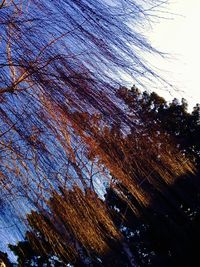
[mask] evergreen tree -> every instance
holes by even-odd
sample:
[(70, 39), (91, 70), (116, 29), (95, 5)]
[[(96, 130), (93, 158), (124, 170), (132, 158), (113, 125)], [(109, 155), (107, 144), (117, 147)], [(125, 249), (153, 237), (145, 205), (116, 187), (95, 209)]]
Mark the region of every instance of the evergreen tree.
[[(176, 146), (179, 139), (186, 143), (187, 136), (177, 137), (177, 131), (181, 129), (180, 124), (189, 117), (193, 118), (193, 114), (189, 114), (175, 101), (168, 105), (165, 100), (155, 94), (141, 93), (135, 88), (130, 91), (123, 87), (117, 94), (127, 105), (126, 111), (134, 122), (138, 120), (140, 132), (136, 132), (134, 123), (128, 134), (123, 134), (123, 126), (119, 123), (104, 127), (100, 130), (101, 121), (99, 115), (91, 116), (85, 113), (74, 113), (74, 118), (81, 121), (98, 142), (92, 150), (87, 150), (88, 156), (91, 162), (100, 158), (100, 163), (105, 165), (107, 170), (113, 178), (109, 181), (104, 201), (100, 200), (98, 196), (94, 191), (92, 176), (90, 182), (84, 185), (83, 192), (79, 187), (75, 187), (69, 191), (60, 186), (59, 193), (54, 192), (52, 198), (46, 203), (47, 207), (39, 213), (33, 211), (28, 217), (28, 221), (31, 228), (27, 236), (31, 246), (39, 253), (43, 252), (47, 256), (57, 255), (65, 265), (68, 261), (76, 266), (109, 266), (113, 264), (117, 266), (185, 266), (193, 266), (198, 256), (199, 220), (199, 194), (200, 184), (197, 179), (198, 175), (182, 172), (185, 163), (190, 164), (189, 159), (184, 157), (185, 149), (179, 151)], [(162, 123), (165, 117), (169, 116), (168, 124)], [(79, 168), (79, 178), (84, 175), (84, 171)], [(170, 117), (176, 118), (177, 123), (172, 120), (170, 128)], [(189, 170), (193, 165), (189, 165), (184, 167)], [(135, 115), (135, 106), (139, 109)], [(195, 244), (195, 248), (191, 248), (191, 243)], [(101, 174), (106, 175), (102, 168)], [(163, 109), (168, 113), (163, 114)], [(173, 135), (173, 141), (169, 136)]]

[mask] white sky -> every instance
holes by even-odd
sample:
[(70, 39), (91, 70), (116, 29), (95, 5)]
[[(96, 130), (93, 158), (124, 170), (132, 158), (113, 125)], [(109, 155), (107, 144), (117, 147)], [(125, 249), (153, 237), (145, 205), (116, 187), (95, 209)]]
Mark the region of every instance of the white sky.
[[(160, 69), (162, 69), (161, 73), (169, 82), (173, 84), (175, 89), (180, 91), (176, 94), (174, 90), (173, 90), (172, 94), (179, 98), (185, 97), (188, 101), (191, 109), (197, 102), (200, 103), (200, 0), (170, 0), (168, 7), (168, 11), (178, 15), (167, 15), (169, 19), (161, 20), (153, 26), (153, 30), (148, 32), (148, 35), (153, 45), (161, 50), (170, 54), (170, 59), (155, 58), (151, 58), (151, 62)], [(166, 93), (158, 92), (166, 97)], [(184, 91), (185, 93), (179, 92)]]

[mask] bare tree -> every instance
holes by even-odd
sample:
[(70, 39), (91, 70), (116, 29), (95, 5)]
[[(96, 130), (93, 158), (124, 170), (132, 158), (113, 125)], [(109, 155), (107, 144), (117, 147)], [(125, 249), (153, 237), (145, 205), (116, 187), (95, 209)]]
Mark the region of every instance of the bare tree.
[[(108, 136), (100, 131), (113, 124), (123, 124), (122, 130), (125, 135), (134, 128), (136, 133), (140, 134), (145, 128), (144, 122), (136, 124), (134, 119), (125, 110), (124, 106), (116, 96), (116, 90), (119, 86), (121, 73), (132, 76), (136, 81), (140, 81), (140, 77), (158, 77), (143, 58), (142, 52), (153, 52), (158, 53), (149, 43), (139, 31), (146, 23), (151, 23), (150, 17), (154, 9), (158, 8), (163, 1), (157, 0), (146, 1), (126, 0), (106, 1), (94, 0), (24, 1), (4, 0), (0, 6), (0, 31), (1, 37), (0, 68), (0, 186), (2, 199), (12, 201), (12, 212), (24, 214), (31, 206), (43, 211), (47, 208), (49, 199), (53, 192), (61, 189), (69, 190), (75, 183), (87, 194), (88, 187), (94, 191), (94, 177), (99, 175), (104, 179), (109, 180), (108, 170), (119, 179), (136, 198), (144, 205), (149, 205), (148, 196), (139, 188), (137, 183), (127, 174), (110, 142), (110, 150), (106, 150), (106, 140)], [(170, 156), (165, 150), (162, 163), (173, 170), (173, 164), (169, 161)], [(148, 166), (154, 166), (161, 175), (162, 171), (152, 160)], [(182, 171), (192, 170), (192, 166), (184, 164)], [(120, 149), (122, 153), (126, 154), (125, 145), (122, 141)], [(179, 165), (183, 158), (174, 157)], [(141, 139), (140, 145), (145, 144), (145, 139)], [(152, 155), (155, 152), (152, 146)]]

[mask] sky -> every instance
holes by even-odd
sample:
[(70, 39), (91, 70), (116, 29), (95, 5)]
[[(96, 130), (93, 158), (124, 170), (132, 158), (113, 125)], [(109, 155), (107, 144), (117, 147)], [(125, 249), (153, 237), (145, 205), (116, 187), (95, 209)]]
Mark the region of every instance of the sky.
[(160, 19), (154, 24), (152, 29), (148, 29), (147, 35), (154, 47), (155, 47), (169, 54), (165, 59), (158, 57), (150, 57), (151, 63), (158, 68), (159, 73), (169, 82), (173, 85), (173, 89), (170, 91), (171, 95), (165, 90), (157, 91), (161, 94), (169, 99), (176, 97), (180, 99), (183, 97), (186, 98), (189, 103), (189, 110), (197, 103), (200, 103), (200, 32), (199, 28), (200, 22), (200, 0), (172, 0), (168, 3), (166, 11), (170, 13), (164, 15), (168, 19)]
[[(153, 65), (157, 67), (160, 75), (173, 85), (173, 89), (169, 87), (170, 93), (164, 88), (160, 90), (156, 89), (160, 94), (168, 98), (178, 97), (180, 99), (183, 97), (187, 99), (191, 109), (198, 101), (200, 104), (200, 66), (199, 68), (200, 60), (200, 32), (198, 26), (200, 23), (200, 0), (169, 0), (169, 3), (165, 10), (169, 12), (164, 15), (167, 19), (160, 19), (152, 25), (152, 29), (148, 28), (146, 35), (150, 40), (153, 46), (169, 55), (165, 58), (151, 56), (149, 59)], [(5, 231), (0, 228), (0, 235), (3, 235), (1, 231)]]

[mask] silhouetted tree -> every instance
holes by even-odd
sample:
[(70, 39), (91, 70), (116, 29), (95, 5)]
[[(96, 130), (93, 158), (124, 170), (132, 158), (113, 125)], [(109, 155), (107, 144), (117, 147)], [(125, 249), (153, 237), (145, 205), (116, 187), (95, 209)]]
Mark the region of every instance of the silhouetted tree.
[(12, 267), (13, 266), (9, 259), (8, 260), (8, 256), (7, 253), (4, 253), (0, 251), (0, 266), (5, 267)]
[[(73, 128), (84, 142), (84, 151), (88, 158), (88, 168), (92, 163), (94, 168), (90, 176), (85, 176), (87, 171), (81, 164), (82, 160), (77, 161), (74, 152), (74, 146), (70, 151), (72, 163), (80, 181), (85, 180), (82, 184), (82, 189), (76, 186), (70, 189), (64, 188), (61, 182), (59, 189), (60, 193), (52, 192), (52, 197), (45, 201), (45, 205), (40, 208), (40, 212), (32, 212), (28, 217), (30, 230), (27, 236), (30, 243), (37, 251), (52, 255), (56, 255), (65, 263), (70, 262), (77, 266), (109, 266), (113, 263), (117, 266), (178, 266), (185, 263), (193, 264), (197, 252), (192, 252), (187, 241), (196, 242), (195, 235), (198, 236), (198, 201), (199, 183), (196, 183), (191, 161), (185, 157), (184, 150), (179, 150), (175, 141), (170, 136), (165, 126), (156, 116), (164, 106), (167, 110), (166, 101), (155, 94), (141, 93), (135, 88), (130, 91), (125, 88), (121, 88), (118, 93), (118, 97), (127, 104), (126, 109), (130, 119), (133, 123), (128, 132), (119, 122), (102, 126), (101, 116), (97, 114), (92, 116), (86, 113), (75, 112), (73, 116), (76, 123), (82, 124), (82, 128)], [(100, 179), (107, 182), (105, 200), (100, 200), (94, 184), (95, 176), (100, 171)], [(180, 119), (177, 114), (177, 122), (182, 123)], [(84, 129), (88, 130), (87, 134), (83, 134)], [(100, 189), (104, 190), (103, 183)], [(134, 112), (138, 106), (137, 114)]]
[[(125, 100), (130, 110), (134, 111), (138, 107), (140, 117), (148, 118), (149, 126), (165, 132), (172, 137), (181, 149), (182, 153), (186, 154), (192, 158), (196, 165), (197, 170), (196, 174), (184, 176), (177, 180), (170, 186), (164, 186), (162, 192), (156, 192), (154, 189), (153, 200), (148, 208), (144, 209), (139, 218), (136, 217), (125, 201), (122, 201), (113, 189), (109, 188), (106, 195), (106, 201), (113, 211), (113, 217), (116, 224), (126, 236), (128, 240), (130, 248), (134, 251), (140, 266), (195, 266), (199, 262), (198, 255), (198, 244), (200, 235), (199, 222), (200, 201), (199, 196), (200, 189), (199, 174), (199, 139), (195, 138), (191, 139), (191, 136), (199, 136), (199, 112), (197, 106), (192, 113), (187, 113), (187, 104), (184, 99), (180, 104), (176, 99), (168, 104), (165, 100), (154, 93), (140, 92), (137, 88), (133, 87), (131, 91), (123, 87), (118, 93), (121, 98)], [(124, 189), (126, 196), (134, 203), (131, 195)], [(159, 179), (159, 174), (156, 178)]]
[(9, 245), (9, 249), (17, 256), (17, 266), (22, 267), (36, 266), (41, 267), (46, 266), (51, 267), (49, 266), (61, 267), (65, 265), (52, 253), (48, 255), (42, 253), (41, 249), (39, 252), (39, 253), (35, 250), (33, 248), (28, 241), (28, 240), (24, 241), (21, 241), (16, 244), (18, 245)]

